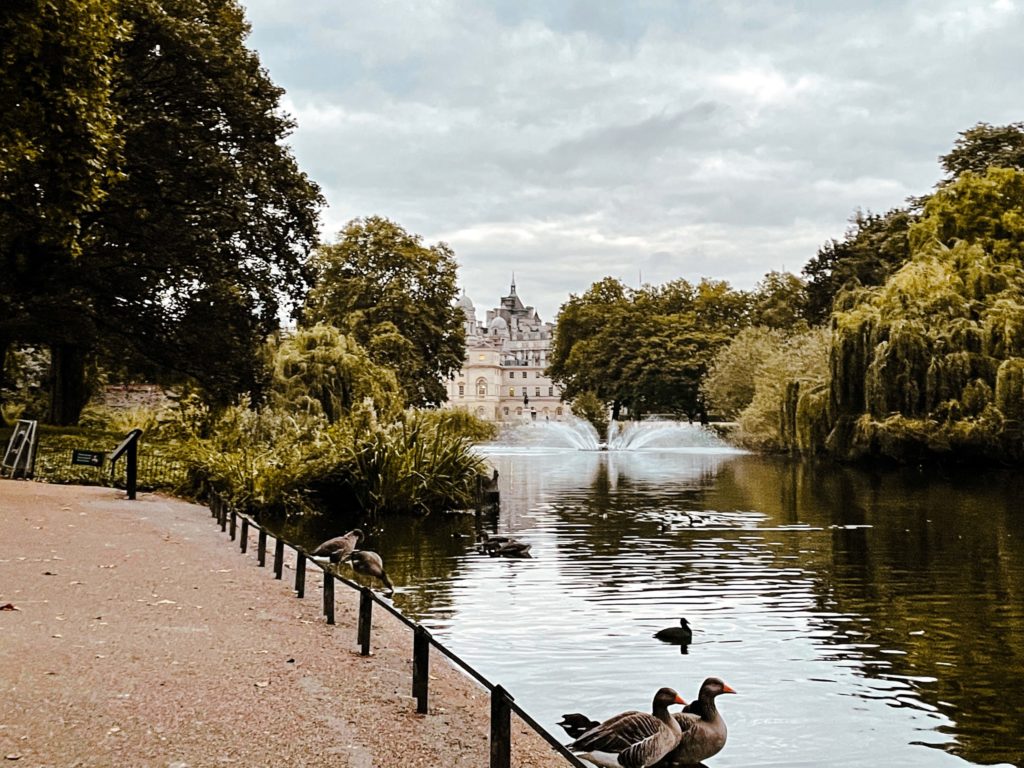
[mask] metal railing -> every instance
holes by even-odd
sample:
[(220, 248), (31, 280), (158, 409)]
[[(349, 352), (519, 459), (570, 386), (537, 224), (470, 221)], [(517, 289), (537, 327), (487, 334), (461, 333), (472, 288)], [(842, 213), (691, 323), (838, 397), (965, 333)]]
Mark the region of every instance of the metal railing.
[[(490, 768), (511, 768), (511, 714), (515, 714), (550, 745), (554, 751), (576, 768), (589, 768), (514, 701), (514, 697), (504, 688), (490, 681), (463, 659), (432, 636), (428, 629), (406, 617), (390, 603), (384, 601), (370, 589), (333, 572), (328, 565), (310, 557), (303, 549), (274, 535), (273, 571), (275, 579), (282, 579), (286, 547), (296, 553), (294, 592), (299, 599), (305, 597), (306, 563), (311, 562), (323, 572), (322, 610), (327, 624), (335, 624), (335, 581), (359, 592), (357, 639), (361, 655), (367, 656), (371, 654), (372, 614), (375, 603), (387, 611), (413, 631), (412, 697), (416, 699), (416, 711), (420, 714), (428, 714), (430, 648), (435, 648), (490, 692)], [(241, 553), (247, 553), (250, 528), (257, 529), (257, 562), (260, 567), (266, 566), (268, 532), (257, 520), (235, 509), (218, 497), (212, 496), (209, 503), (211, 514), (233, 542), (238, 539)]]

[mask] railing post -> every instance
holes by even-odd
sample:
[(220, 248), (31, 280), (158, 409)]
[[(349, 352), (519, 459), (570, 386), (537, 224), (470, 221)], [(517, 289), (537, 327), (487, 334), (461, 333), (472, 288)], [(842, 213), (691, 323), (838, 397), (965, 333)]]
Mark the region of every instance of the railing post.
[(229, 530), (230, 540), (233, 541), (236, 539), (237, 511), (232, 507), (230, 511), (230, 519)]
[(300, 551), (296, 550), (296, 562), (295, 585), (295, 590), (298, 598), (303, 598), (305, 589), (305, 576), (306, 556)]
[(372, 592), (367, 586), (360, 589), (360, 600), (357, 630), (358, 642), (360, 646), (361, 655), (366, 656), (370, 655), (370, 641), (372, 618), (372, 613), (373, 601)]
[(279, 537), (275, 539), (274, 569), (275, 579), (282, 580), (283, 571), (284, 549), (284, 540)]
[(138, 443), (138, 436), (128, 445), (126, 460), (126, 486), (127, 498), (130, 500), (136, 500), (137, 478), (138, 454), (137, 441)]
[(243, 554), (247, 552), (249, 522), (248, 518), (243, 517), (240, 538), (240, 550)]
[(216, 518), (218, 517), (218, 506), (221, 502), (220, 501), (220, 497), (215, 495), (211, 495), (209, 503), (209, 508), (211, 512), (211, 517)]
[(327, 624), (331, 625), (335, 624), (335, 604), (334, 591), (335, 581), (333, 573), (324, 568), (323, 597), (323, 609)]
[(428, 714), (429, 661), (430, 633), (423, 626), (417, 624), (414, 630), (413, 659), (413, 679), (412, 694), (417, 700), (417, 713), (422, 714)]
[(266, 563), (266, 552), (267, 534), (266, 530), (261, 528), (258, 535), (258, 563), (259, 567), (264, 567)]
[(500, 684), (491, 690), (490, 738), (490, 768), (511, 768), (511, 709), (509, 705), (512, 698)]
[(227, 511), (227, 504), (222, 504), (219, 512), (218, 523), (220, 526), (222, 532), (227, 531), (227, 520), (228, 516)]

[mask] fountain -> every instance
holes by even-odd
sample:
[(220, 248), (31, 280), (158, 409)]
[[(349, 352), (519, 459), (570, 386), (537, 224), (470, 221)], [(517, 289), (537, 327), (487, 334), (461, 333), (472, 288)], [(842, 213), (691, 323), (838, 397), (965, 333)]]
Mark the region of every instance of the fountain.
[(602, 442), (595, 427), (584, 419), (571, 419), (563, 422), (531, 422), (506, 428), (499, 439), (504, 444), (528, 446), (565, 447), (585, 451), (624, 451), (676, 449), (734, 450), (712, 430), (704, 426), (683, 422), (657, 419), (642, 421), (612, 422), (609, 427), (607, 442)]

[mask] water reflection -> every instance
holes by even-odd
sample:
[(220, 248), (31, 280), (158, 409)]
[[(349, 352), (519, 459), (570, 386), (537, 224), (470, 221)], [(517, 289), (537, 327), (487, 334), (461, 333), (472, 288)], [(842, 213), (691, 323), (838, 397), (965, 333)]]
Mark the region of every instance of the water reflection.
[[(647, 708), (652, 691), (667, 683), (691, 698), (705, 675), (719, 674), (742, 693), (723, 704), (731, 740), (716, 764), (754, 766), (975, 765), (1024, 762), (1024, 731), (1018, 716), (1024, 701), (1024, 554), (1020, 522), (1023, 481), (1008, 474), (958, 477), (911, 471), (871, 472), (773, 461), (714, 449), (605, 453), (504, 446), (488, 450), (487, 459), (500, 470), (501, 515), (480, 524), (532, 543), (533, 560), (492, 559), (475, 551), (473, 516), (394, 520), (369, 533), (369, 546), (381, 552), (399, 589), (395, 602), (491, 679), (502, 684), (551, 731), (563, 712), (582, 711), (598, 719), (625, 708)], [(651, 636), (684, 616), (691, 622), (695, 638), (685, 654)], [(356, 523), (346, 519), (310, 535), (314, 543)]]

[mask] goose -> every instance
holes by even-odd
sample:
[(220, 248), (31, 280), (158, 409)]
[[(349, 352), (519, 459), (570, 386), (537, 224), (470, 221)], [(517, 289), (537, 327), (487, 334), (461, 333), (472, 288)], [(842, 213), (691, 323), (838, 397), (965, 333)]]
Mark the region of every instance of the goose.
[(345, 534), (323, 542), (310, 554), (315, 557), (328, 557), (332, 563), (337, 563), (346, 559), (355, 549), (364, 537), (364, 533), (358, 528), (352, 530)]
[(677, 746), (658, 764), (659, 768), (684, 768), (698, 765), (704, 760), (720, 752), (725, 745), (727, 737), (727, 729), (724, 719), (717, 710), (715, 699), (722, 694), (733, 694), (737, 692), (717, 677), (709, 677), (703, 682), (696, 701), (692, 702), (681, 712), (673, 715), (681, 730), (682, 734)]
[(382, 582), (389, 593), (394, 593), (394, 588), (384, 569), (382, 558), (376, 552), (365, 550), (356, 550), (349, 555), (348, 559), (355, 571), (362, 574), (372, 576), (378, 579)]
[(576, 739), (583, 735), (587, 731), (599, 725), (599, 723), (580, 713), (567, 713), (562, 716), (562, 721), (557, 723), (571, 738)]
[(654, 637), (665, 642), (680, 644), (688, 644), (692, 642), (692, 631), (686, 618), (679, 619), (680, 627), (670, 627), (662, 629), (655, 633)]
[(604, 768), (645, 768), (652, 766), (678, 746), (682, 733), (680, 722), (668, 712), (668, 706), (686, 703), (673, 689), (665, 687), (658, 690), (653, 699), (652, 714), (635, 711), (628, 711), (608, 719), (587, 731), (567, 747), (578, 756)]

